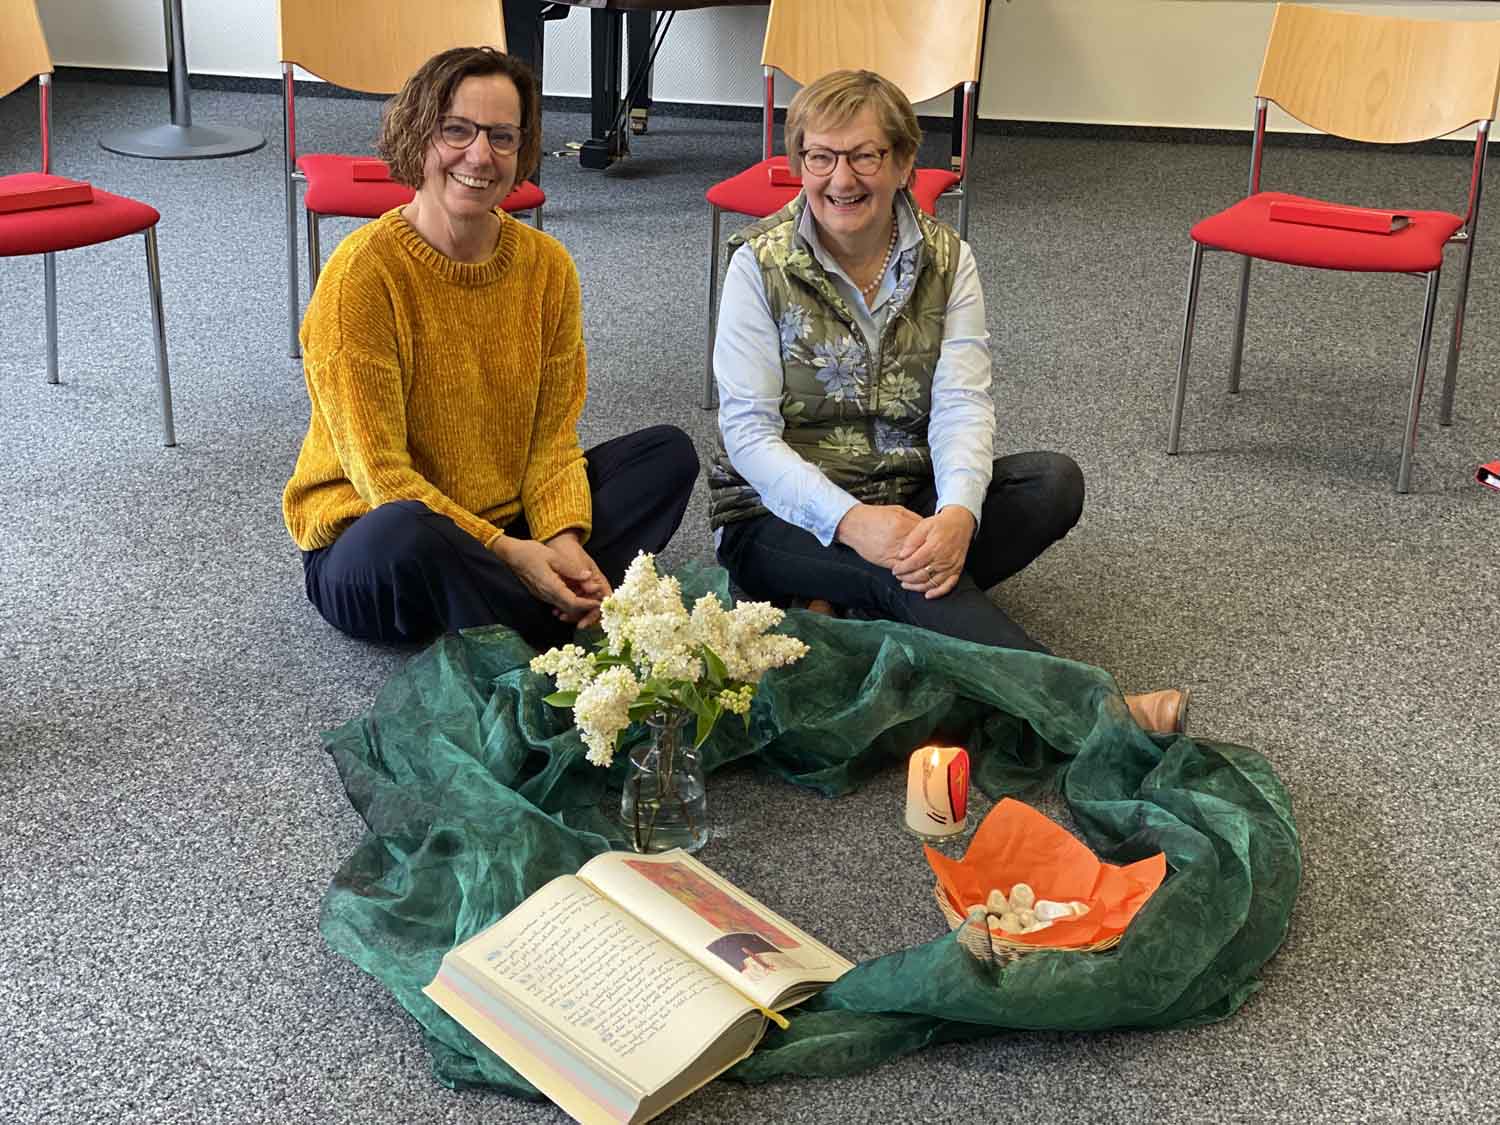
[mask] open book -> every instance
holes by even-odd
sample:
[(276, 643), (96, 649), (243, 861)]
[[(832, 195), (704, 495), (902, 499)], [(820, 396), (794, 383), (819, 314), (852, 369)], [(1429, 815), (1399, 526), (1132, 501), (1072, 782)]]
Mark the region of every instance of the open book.
[(854, 966), (679, 849), (658, 855), (611, 852), (593, 858), (575, 875), (553, 879), (498, 922), (447, 953), (425, 994), (579, 1122), (646, 1122), (752, 1052), (776, 1010), (799, 1004)]

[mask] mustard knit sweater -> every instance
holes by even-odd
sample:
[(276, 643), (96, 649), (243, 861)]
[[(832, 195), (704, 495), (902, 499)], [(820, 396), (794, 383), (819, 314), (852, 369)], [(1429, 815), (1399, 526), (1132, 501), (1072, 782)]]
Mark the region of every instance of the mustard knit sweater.
[(396, 209), (345, 237), (324, 269), (302, 325), (301, 338), (312, 419), (283, 499), (283, 517), (294, 541), (304, 551), (329, 546), (351, 522), (385, 502), (417, 499), (488, 546), (523, 511), (533, 538), (545, 539), (567, 529), (591, 530), (591, 498), (576, 427), (587, 389), (578, 273), (558, 241), (499, 212), (502, 232), (492, 257), (480, 263), (457, 263), (430, 246)]

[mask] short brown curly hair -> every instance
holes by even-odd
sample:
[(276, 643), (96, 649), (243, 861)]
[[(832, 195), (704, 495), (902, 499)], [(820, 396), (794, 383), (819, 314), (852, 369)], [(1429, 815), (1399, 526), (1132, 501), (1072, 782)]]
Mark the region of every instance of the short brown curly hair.
[(448, 111), (460, 82), (469, 77), (499, 75), (512, 80), (520, 98), (522, 139), (517, 158), (517, 183), (530, 177), (539, 166), (541, 138), (539, 97), (532, 72), (522, 60), (487, 46), (454, 48), (438, 53), (421, 66), (384, 107), (377, 151), (389, 166), (392, 179), (416, 190), (422, 185), (427, 148), (433, 141), (440, 116)]

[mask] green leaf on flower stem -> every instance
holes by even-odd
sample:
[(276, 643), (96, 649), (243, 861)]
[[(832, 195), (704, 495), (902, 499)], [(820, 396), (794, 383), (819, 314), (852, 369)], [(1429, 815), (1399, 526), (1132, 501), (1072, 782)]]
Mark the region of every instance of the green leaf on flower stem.
[(716, 682), (721, 683), (728, 679), (727, 667), (721, 658), (709, 647), (705, 645), (702, 648), (706, 665), (712, 677)]
[(555, 707), (573, 707), (579, 694), (575, 691), (559, 691), (543, 697), (543, 702)]
[(716, 702), (708, 705), (697, 712), (697, 722), (695, 742), (695, 749), (701, 747), (711, 733), (722, 711), (722, 706)]

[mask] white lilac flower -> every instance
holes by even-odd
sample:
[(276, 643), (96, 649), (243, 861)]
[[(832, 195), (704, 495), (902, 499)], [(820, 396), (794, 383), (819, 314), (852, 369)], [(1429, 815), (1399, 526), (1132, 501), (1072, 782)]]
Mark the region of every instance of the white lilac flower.
[[(641, 551), (631, 563), (621, 584), (601, 605), (601, 622), (608, 637), (610, 652), (618, 655), (627, 643), (636, 644), (634, 622), (643, 618), (676, 616), (685, 619), (687, 613), (682, 605), (680, 583), (672, 576), (662, 577), (657, 574), (653, 555)], [(644, 625), (644, 631), (653, 636), (660, 634), (662, 625)]]
[(695, 603), (692, 618), (694, 638), (712, 650), (724, 662), (729, 680), (750, 684), (757, 683), (767, 669), (792, 663), (806, 653), (807, 646), (793, 637), (761, 635), (784, 619), (783, 611), (765, 602), (742, 602), (733, 611), (725, 611), (713, 595), (705, 595)]
[(596, 667), (592, 656), (579, 646), (570, 643), (533, 658), (530, 664), (531, 671), (554, 675), (558, 691), (577, 691), (585, 686), (594, 678)]
[(640, 694), (641, 686), (629, 668), (622, 666), (614, 666), (603, 671), (580, 692), (573, 708), (576, 724), (588, 748), (587, 757), (592, 764), (607, 766), (612, 762), (618, 734), (630, 723), (629, 709)]
[(784, 618), (782, 611), (764, 602), (747, 602), (727, 611), (712, 593), (700, 597), (689, 612), (682, 602), (680, 582), (657, 574), (653, 556), (643, 553), (634, 560), (619, 588), (602, 605), (609, 650), (618, 655), (628, 643), (635, 668), (621, 664), (600, 669), (599, 658), (575, 645), (564, 645), (532, 660), (532, 670), (557, 676), (559, 689), (578, 691), (572, 710), (590, 762), (606, 767), (612, 762), (619, 733), (630, 723), (630, 709), (648, 685), (653, 692), (677, 692), (683, 682), (702, 686), (706, 670), (701, 649), (708, 648), (722, 660), (730, 683), (713, 696), (723, 709), (735, 714), (747, 714), (756, 684), (767, 670), (795, 662), (809, 650), (795, 637), (764, 634)]

